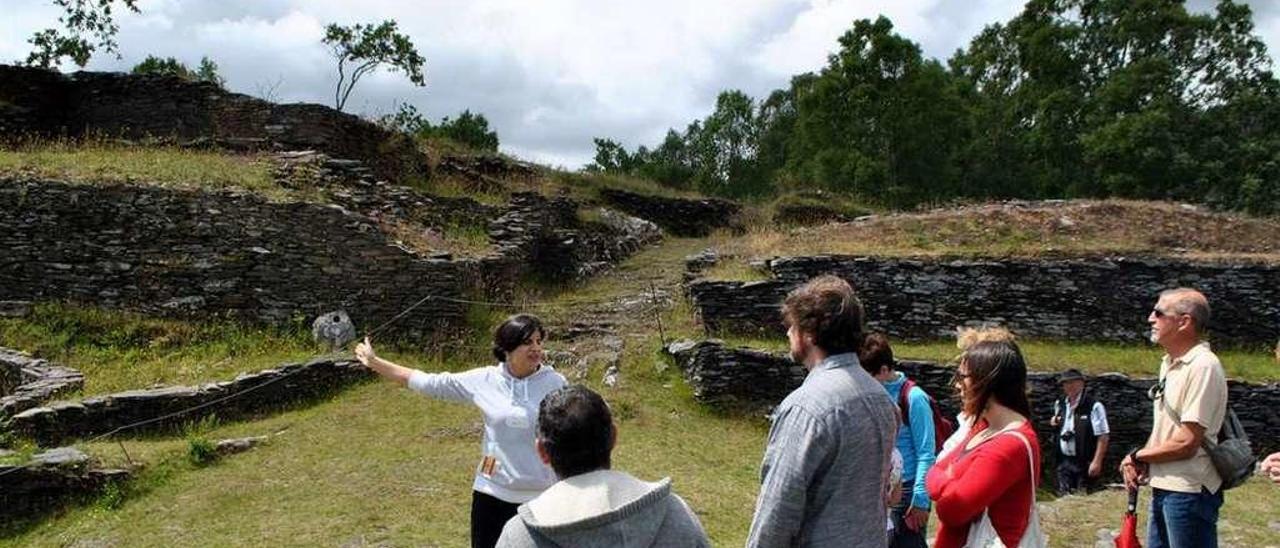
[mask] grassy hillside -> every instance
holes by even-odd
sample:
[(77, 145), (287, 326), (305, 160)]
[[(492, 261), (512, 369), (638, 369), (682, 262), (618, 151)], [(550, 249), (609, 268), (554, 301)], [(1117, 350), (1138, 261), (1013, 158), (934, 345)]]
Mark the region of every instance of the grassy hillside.
[[(613, 330), (622, 342), (619, 385), (605, 388), (600, 362), (580, 372), (564, 362), (556, 366), (605, 394), (620, 423), (615, 466), (648, 480), (671, 476), (676, 490), (694, 508), (717, 546), (742, 545), (758, 493), (759, 465), (769, 427), (764, 417), (716, 411), (697, 404), (676, 368), (658, 351), (664, 340), (702, 335), (676, 286), (685, 256), (713, 245), (739, 257), (832, 253), (1044, 255), (1048, 254), (1147, 253), (1270, 261), (1280, 250), (1280, 226), (1274, 221), (1220, 215), (1174, 205), (1108, 201), (1025, 207), (986, 205), (946, 211), (880, 216), (858, 222), (792, 230), (776, 229), (756, 210), (751, 233), (702, 239), (671, 239), (628, 260), (611, 273), (578, 286), (524, 287), (518, 308), (542, 315), (553, 328), (549, 349), (590, 356), (599, 344), (588, 336), (568, 340), (563, 336), (573, 323)], [(382, 381), (359, 385), (324, 401), (252, 421), (196, 424), (183, 435), (132, 437), (80, 446), (108, 464), (126, 464), (125, 453), (144, 465), (136, 480), (42, 519), (0, 527), (0, 546), (346, 545), (467, 546), (469, 492), (482, 420), (473, 408), (429, 400)], [(0, 345), (20, 348), (86, 371), (85, 395), (169, 383), (197, 383), (316, 355), (304, 324), (269, 330), (216, 322), (185, 322), (43, 304), (28, 318), (0, 320)], [(137, 149), (95, 145), (62, 149), (0, 151), (0, 172), (43, 173), (91, 182), (105, 178), (138, 183), (244, 189), (283, 200), (306, 199), (272, 187), (260, 158), (171, 149)], [(430, 192), (478, 197), (499, 204), (513, 190), (563, 191), (587, 200), (602, 187), (678, 195), (646, 181), (538, 169), (535, 176), (508, 180), (509, 186), (483, 191), (467, 180), (444, 178), (414, 182)], [(399, 362), (429, 370), (462, 370), (489, 363), (487, 329), (514, 307), (477, 305), (469, 313), (473, 331), (460, 340), (426, 349), (413, 340), (383, 345), (381, 352)], [(1032, 367), (1048, 371), (1074, 365), (1092, 372), (1116, 371), (1148, 376), (1159, 360), (1153, 348), (1022, 340)], [(1041, 513), (1053, 546), (1091, 546), (1099, 528), (1117, 528), (1124, 503), (1119, 492), (1049, 501)], [(1224, 547), (1280, 545), (1273, 502), (1280, 488), (1256, 480), (1228, 494), (1221, 526)], [(191, 447), (210, 440), (251, 435), (271, 435), (268, 445), (207, 465), (190, 460)], [(1269, 352), (1233, 352), (1222, 355), (1232, 377), (1274, 382), (1280, 375)], [(900, 356), (947, 361), (956, 354), (953, 341), (895, 345)], [(734, 260), (720, 271), (754, 276), (741, 260)], [(780, 349), (781, 340), (742, 340), (756, 347)]]
[[(1280, 219), (1251, 217), (1210, 211), (1201, 208), (1170, 203), (1117, 200), (1082, 200), (1056, 203), (986, 204), (922, 212), (878, 215), (851, 222), (787, 230), (761, 223), (744, 236), (722, 234), (715, 243), (723, 252), (745, 258), (821, 254), (855, 254), (897, 256), (937, 256), (942, 255), (1015, 257), (1084, 256), (1117, 254), (1175, 256), (1206, 260), (1280, 261)], [(725, 276), (741, 275), (741, 266), (725, 265)]]

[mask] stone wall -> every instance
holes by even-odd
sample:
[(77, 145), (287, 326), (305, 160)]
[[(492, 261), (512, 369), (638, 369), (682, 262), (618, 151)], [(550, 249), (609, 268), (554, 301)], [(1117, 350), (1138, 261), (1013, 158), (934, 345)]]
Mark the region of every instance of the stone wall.
[[(668, 345), (667, 352), (673, 356), (699, 401), (712, 405), (761, 410), (774, 406), (803, 382), (805, 370), (783, 354), (728, 346), (719, 340), (681, 341)], [(1110, 475), (1126, 451), (1145, 443), (1152, 423), (1152, 404), (1145, 395), (1155, 380), (1131, 378), (1113, 373), (1087, 377), (1087, 390), (1106, 407), (1112, 432), (1106, 469)], [(1274, 383), (1265, 385), (1228, 381), (1230, 404), (1239, 417), (1257, 453), (1266, 454), (1280, 449), (1280, 416), (1273, 411), (1280, 407), (1280, 384)], [(947, 416), (954, 417), (959, 410), (951, 383), (953, 368), (929, 362), (902, 360), (898, 367), (937, 399)], [(1053, 433), (1047, 422), (1052, 415), (1052, 402), (1061, 394), (1057, 374), (1031, 372), (1029, 376), (1030, 395), (1037, 432), (1046, 455), (1053, 454), (1049, 445)]]
[(653, 223), (606, 210), (600, 214), (601, 221), (585, 222), (578, 218), (578, 203), (566, 197), (547, 198), (532, 192), (513, 193), (507, 212), (489, 223), (489, 234), (501, 259), (487, 263), (495, 275), (511, 269), (503, 267), (503, 262), (526, 264), (529, 273), (545, 280), (559, 281), (580, 279), (603, 271), (649, 244), (659, 241), (662, 235)]
[(1259, 264), (1223, 264), (1154, 258), (1002, 259), (998, 260), (889, 258), (844, 256), (782, 257), (767, 262), (775, 280), (756, 282), (728, 282), (697, 280), (689, 284), (689, 295), (708, 329), (741, 332), (781, 332), (777, 309), (787, 291), (816, 275), (831, 273), (848, 280), (862, 296), (870, 326), (895, 338), (918, 339), (952, 337), (957, 326), (993, 323), (1005, 326), (1025, 337), (1132, 342), (1144, 339), (1149, 329), (1146, 319), (1160, 290), (1178, 286), (1193, 286), (1205, 292), (1213, 308), (1212, 339), (1220, 343), (1271, 348), (1280, 332), (1280, 266)]
[[(386, 321), (426, 295), (460, 298), (458, 267), (448, 261), (424, 258), (391, 244), (370, 218), (337, 207), (303, 203), (270, 203), (251, 195), (178, 191), (150, 187), (73, 185), (55, 181), (0, 178), (0, 247), (6, 251), (0, 262), (0, 300), (67, 301), (173, 317), (196, 318), (223, 317), (256, 322), (285, 323), (344, 308), (360, 326)], [(463, 308), (452, 302), (432, 301), (399, 320), (393, 327), (404, 334), (425, 334), (459, 323)]]
[[(193, 387), (179, 386), (130, 391), (86, 398), (78, 402), (59, 402), (26, 410), (10, 418), (8, 429), (16, 435), (46, 447), (111, 431), (122, 426), (158, 418), (174, 412), (208, 404), (208, 406), (174, 418), (149, 423), (129, 432), (169, 430), (214, 414), (220, 419), (234, 419), (321, 397), (353, 383), (373, 377), (373, 373), (356, 361), (319, 359), (303, 364), (288, 364), (250, 374), (242, 374), (231, 381), (211, 383)], [(242, 392), (239, 396), (213, 404), (231, 394)]]
[(653, 222), (674, 236), (691, 237), (700, 237), (709, 235), (713, 229), (724, 227), (733, 227), (741, 208), (738, 204), (721, 199), (683, 199), (644, 195), (620, 190), (604, 188), (600, 190), (600, 195), (606, 204), (627, 213)]
[(34, 455), (30, 462), (19, 465), (0, 465), (0, 524), (53, 510), (70, 498), (95, 493), (110, 483), (127, 480), (131, 474), (127, 470), (101, 468), (87, 455), (73, 448), (62, 447)]
[(176, 77), (90, 72), (79, 72), (69, 75), (32, 68), (0, 65), (0, 137), (26, 134), (75, 137), (93, 135), (133, 140), (156, 139), (181, 143), (204, 143), (238, 148), (311, 149), (322, 150), (336, 157), (361, 159), (382, 177), (395, 180), (428, 174), (426, 158), (407, 137), (383, 129), (363, 119), (322, 105), (306, 104), (280, 105), (225, 90), (211, 83), (185, 81)]
[(80, 371), (51, 363), (42, 359), (37, 359), (16, 350), (0, 347), (0, 376), (5, 378), (4, 386), (0, 388), (0, 425), (16, 414), (39, 405), (49, 399), (61, 394), (82, 388), (84, 379)]

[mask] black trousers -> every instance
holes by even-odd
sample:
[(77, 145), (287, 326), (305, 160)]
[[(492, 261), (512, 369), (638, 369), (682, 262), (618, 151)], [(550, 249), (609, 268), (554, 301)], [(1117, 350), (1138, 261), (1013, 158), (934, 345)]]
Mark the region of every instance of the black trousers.
[(1060, 496), (1079, 491), (1088, 491), (1088, 482), (1087, 469), (1082, 469), (1073, 457), (1066, 456), (1059, 454), (1059, 460), (1057, 468), (1057, 491)]
[(473, 491), (473, 498), (471, 508), (471, 548), (494, 548), (507, 521), (515, 516), (519, 504), (506, 502), (484, 493)]

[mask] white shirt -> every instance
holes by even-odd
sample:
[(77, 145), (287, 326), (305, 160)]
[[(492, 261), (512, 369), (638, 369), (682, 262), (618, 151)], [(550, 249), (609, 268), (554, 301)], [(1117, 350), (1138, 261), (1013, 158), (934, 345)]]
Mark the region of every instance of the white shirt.
[(504, 362), (495, 366), (483, 367), (459, 373), (428, 373), (414, 370), (407, 385), (413, 391), (442, 400), (471, 403), (482, 411), (485, 425), (482, 443), (482, 457), (476, 472), (473, 489), (510, 503), (520, 504), (530, 501), (557, 481), (553, 470), (542, 462), (535, 449), (536, 425), (540, 403), (546, 395), (566, 384), (565, 378), (546, 364), (527, 377), (518, 380), (510, 374)]
[[(1095, 401), (1089, 417), (1095, 437), (1109, 434), (1109, 425), (1107, 421), (1105, 409), (1101, 402)], [(1074, 416), (1076, 406), (1081, 396), (1077, 395), (1074, 401), (1068, 400), (1066, 412), (1058, 415), (1061, 420), (1060, 433), (1065, 434), (1069, 432), (1074, 432), (1075, 421)], [(1065, 456), (1076, 456), (1076, 442), (1074, 437), (1071, 441), (1060, 440), (1060, 449)], [(1059, 403), (1055, 402), (1055, 414), (1058, 410)]]

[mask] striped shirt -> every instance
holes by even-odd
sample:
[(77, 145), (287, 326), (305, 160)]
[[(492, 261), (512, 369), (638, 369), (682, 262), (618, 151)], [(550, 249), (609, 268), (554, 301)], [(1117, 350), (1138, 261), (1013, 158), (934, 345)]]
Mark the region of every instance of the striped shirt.
[(887, 514), (884, 496), (889, 480), (892, 453), (899, 422), (897, 408), (881, 385), (861, 368), (855, 353), (833, 355), (815, 366), (802, 384), (776, 408), (762, 465), (761, 486), (747, 547), (822, 546), (884, 547), (887, 543), (884, 526)]

